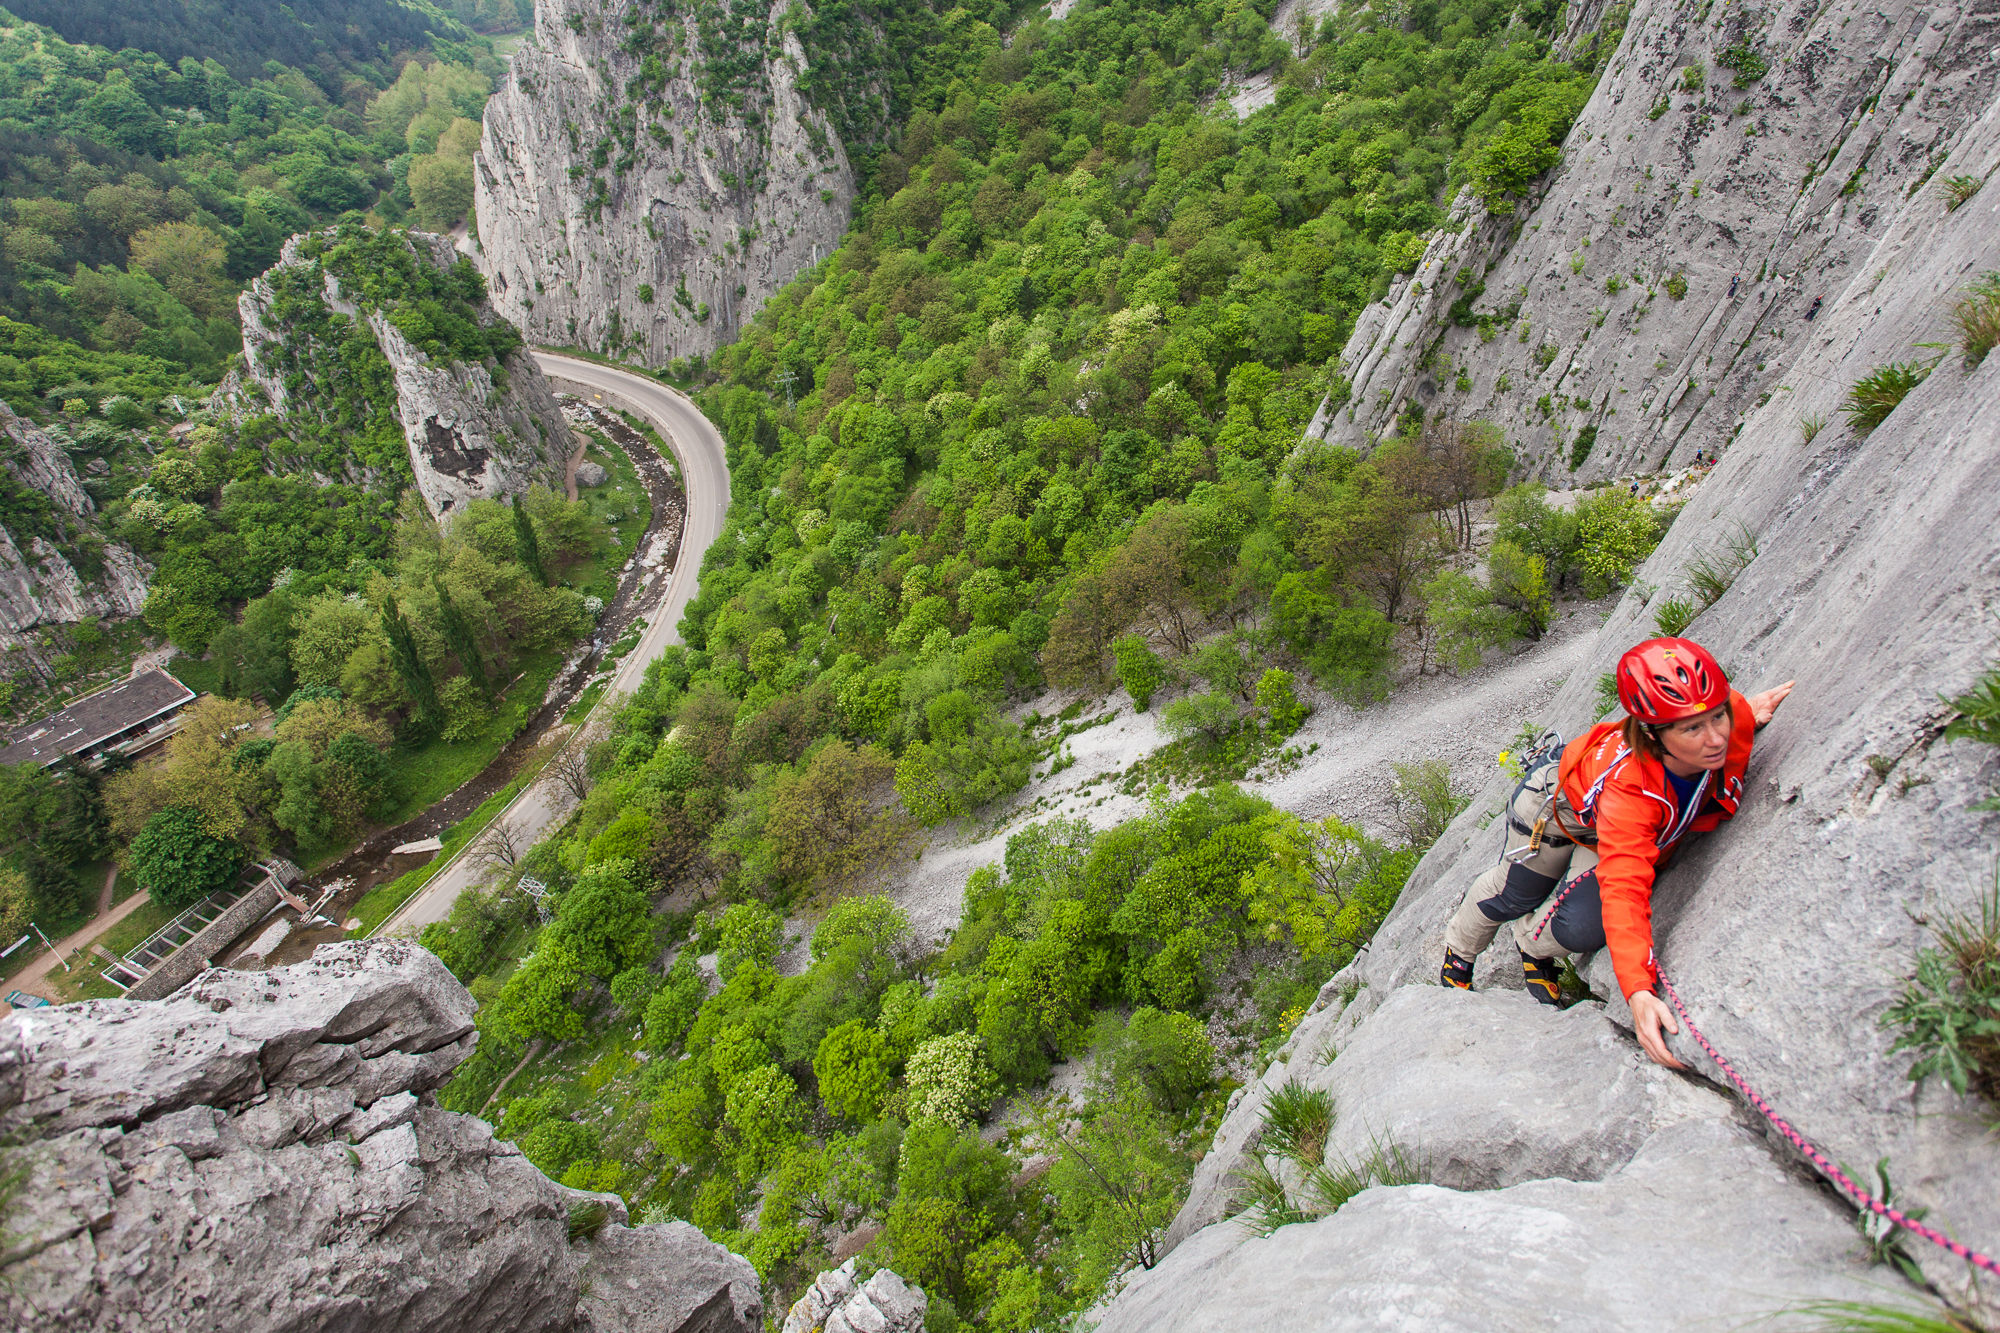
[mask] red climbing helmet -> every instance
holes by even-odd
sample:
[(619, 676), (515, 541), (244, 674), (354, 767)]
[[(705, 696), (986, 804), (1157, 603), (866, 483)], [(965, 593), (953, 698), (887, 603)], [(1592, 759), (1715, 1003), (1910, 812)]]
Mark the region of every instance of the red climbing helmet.
[(1645, 724), (1658, 725), (1701, 714), (1726, 702), (1730, 696), (1727, 679), (1713, 656), (1701, 646), (1684, 638), (1656, 638), (1636, 645), (1621, 657), (1616, 672), (1618, 699), (1627, 714)]

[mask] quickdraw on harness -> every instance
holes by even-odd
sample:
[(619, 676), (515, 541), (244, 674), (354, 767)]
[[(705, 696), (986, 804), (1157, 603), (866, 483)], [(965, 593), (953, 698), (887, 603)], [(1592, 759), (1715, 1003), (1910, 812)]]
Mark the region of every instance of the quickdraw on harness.
[[(1521, 759), (1524, 775), (1508, 799), (1502, 839), (1502, 860), (1519, 864), (1537, 854), (1545, 843), (1557, 846), (1595, 841), (1588, 828), (1572, 831), (1562, 819), (1557, 807), (1561, 794), (1558, 767), (1565, 743), (1560, 733), (1551, 730), (1543, 733)], [(1514, 811), (1519, 798), (1539, 780), (1542, 785), (1536, 789), (1543, 797), (1542, 805), (1532, 824), (1524, 823)], [(1507, 831), (1527, 834), (1530, 840), (1522, 846), (1509, 851), (1506, 846)], [(1551, 821), (1557, 826), (1558, 836), (1549, 837), (1547, 831)]]
[(1928, 1227), (1903, 1212), (1878, 1199), (1854, 1181), (1816, 1145), (1775, 1112), (1768, 1102), (1710, 1042), (1697, 1026), (1673, 984), (1654, 959), (1654, 972), (1679, 1018), (1691, 1036), (1745, 1098), (1814, 1167), (1861, 1208), (1979, 1268), (2000, 1276), (2000, 1261)]

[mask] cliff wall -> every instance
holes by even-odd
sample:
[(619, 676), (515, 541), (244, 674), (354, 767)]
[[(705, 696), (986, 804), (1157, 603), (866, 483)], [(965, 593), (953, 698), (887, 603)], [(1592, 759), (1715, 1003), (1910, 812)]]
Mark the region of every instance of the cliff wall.
[(310, 961), (265, 972), (211, 971), (163, 1002), (101, 1001), (0, 1018), (0, 1122), (10, 1189), (0, 1259), (0, 1303), (8, 1327), (79, 1331), (344, 1329), (659, 1333), (757, 1333), (763, 1314), (755, 1270), (683, 1222), (630, 1227), (619, 1197), (557, 1186), (476, 1118), (438, 1110), (430, 1095), (471, 1052), (473, 1000), (433, 955), (405, 941), (324, 945)]
[[(370, 299), (376, 276), (309, 255), (306, 236), (296, 236), (286, 243), (280, 262), (238, 298), (244, 332), (244, 367), (218, 393), (244, 411), (257, 396), (283, 417), (345, 427), (352, 419), (338, 415), (366, 365), (346, 340), (355, 321), (365, 323), (387, 367), (386, 381), (362, 407), (364, 417), (393, 412), (406, 449), (409, 474), (434, 516), (474, 500), (523, 492), (535, 482), (560, 488), (572, 437), (547, 382), (527, 351), (516, 348), (497, 360), (428, 352), (405, 330), (423, 327), (399, 316), (397, 298)], [(460, 258), (446, 237), (410, 232), (401, 243), (415, 261), (438, 274), (450, 274)], [(343, 479), (369, 485), (388, 470), (389, 460), (339, 449)], [(505, 320), (482, 292), (470, 306), (471, 317), (484, 329)]]
[(498, 307), (538, 343), (634, 354), (648, 366), (717, 349), (778, 288), (833, 250), (845, 230), (857, 184), (832, 121), (800, 92), (809, 57), (787, 15), (799, 7), (786, 0), (724, 19), (688, 10), (670, 16), (636, 0), (549, 0), (537, 7), (534, 37), (515, 53), (507, 82), (487, 103), (481, 151), (475, 160), (476, 219), (484, 260)]
[[(1386, 433), (1409, 406), (1498, 423), (1532, 475), (1566, 484), (1677, 465), (1730, 444), (1768, 398), (1799, 400), (1798, 366), (1825, 318), (1815, 303), (1860, 298), (1874, 256), (1903, 207), (1921, 197), (1934, 212), (1945, 159), (1990, 104), (2000, 66), (1991, 56), (2000, 24), (1984, 5), (1846, 1), (1714, 5), (1704, 0), (1637, 0), (1616, 54), (1566, 140), (1561, 164), (1507, 215), (1496, 216), (1463, 195), (1450, 229), (1437, 234), (1418, 268), (1361, 317), (1339, 360), (1352, 398), (1323, 406), (1309, 433), (1355, 446)], [(1569, 30), (1580, 35), (1598, 7), (1580, 6)]]
[[(137, 615), (143, 608), (152, 566), (122, 543), (109, 542), (96, 549), (98, 565), (85, 576), (51, 533), (21, 531), (0, 524), (0, 651), (24, 650), (40, 660), (34, 629), (43, 624), (80, 622)], [(48, 499), (54, 525), (71, 538), (83, 534), (96, 510), (69, 456), (49, 435), (0, 403), (0, 461), (16, 486)]]
[[(2000, 164), (2000, 104), (1991, 99), (1927, 141), (1904, 120), (1948, 74), (1988, 69), (1989, 39), (1968, 55), (1970, 17), (1887, 14), (1854, 12), (1849, 56), (1806, 21), (1790, 58), (1828, 71), (1873, 63), (1888, 124), (1862, 110), (1834, 159), (1835, 188), (1769, 243), (1825, 283), (1818, 319), (1801, 319), (1814, 288), (1784, 281), (1757, 299), (1782, 315), (1784, 361), (1755, 374), (1738, 355), (1735, 378), (1763, 388), (1740, 407), (1742, 430), (1600, 632), (1591, 660), (1571, 676), (1542, 723), (1573, 737), (1592, 723), (1598, 681), (1625, 648), (1656, 633), (1652, 600), (1683, 591), (1691, 562), (1752, 537), (1756, 555), (1688, 629), (1748, 692), (1796, 678), (1797, 690), (1758, 740), (1740, 817), (1682, 850), (1652, 899), (1657, 956), (1709, 1040), (1795, 1127), (1877, 1189), (1870, 1166), (1884, 1162), (1899, 1206), (1988, 1254), (2000, 1247), (2000, 1163), (1987, 1104), (1908, 1074), (1913, 1058), (1880, 1021), (1943, 920), (1971, 913), (1992, 889), (2000, 814), (1975, 809), (2000, 779), (1994, 747), (1943, 739), (1950, 706), (1999, 656), (2000, 355), (1968, 368), (1947, 316), (1969, 282), (2000, 263), (2000, 196), (1988, 186), (1953, 211), (1904, 164), (1903, 143), (1927, 143), (1936, 178), (1989, 177)], [(1685, 1031), (1672, 1041), (1689, 1074), (1664, 1072), (1638, 1052), (1607, 956), (1579, 960), (1596, 1000), (1556, 1014), (1528, 999), (1507, 933), (1481, 959), (1472, 995), (1437, 987), (1445, 924), (1469, 883), (1498, 856), (1509, 779), (1497, 773), (1421, 863), (1369, 950), (1329, 984), (1271, 1068), (1239, 1094), (1167, 1239), (1176, 1249), (1103, 1310), (1102, 1331), (1246, 1328), (1370, 1329), (1440, 1321), (1486, 1328), (1692, 1329), (1775, 1314), (1815, 1298), (1908, 1301), (1914, 1294), (1855, 1231), (1855, 1208), (1812, 1172)], [(1377, 1185), (1325, 1218), (1257, 1236), (1230, 1217), (1258, 1160), (1305, 1188), (1262, 1139), (1269, 1091), (1290, 1081), (1331, 1091), (1338, 1113), (1329, 1158), (1355, 1163), (1396, 1142), (1427, 1163), (1431, 1184)], [(1838, 412), (1847, 388), (1882, 364), (1933, 360), (1936, 368), (1872, 432), (1860, 433)], [(1994, 1322), (1992, 1286), (1947, 1252), (1909, 1237), (1905, 1248), (1940, 1292)], [(1707, 283), (1712, 307), (1736, 252), (1712, 220), (1705, 236), (1692, 223), (1658, 253)], [(1706, 399), (1650, 416), (1640, 453), (1670, 437), (1689, 450), (1711, 408)], [(1726, 304), (1709, 315), (1719, 363), (1755, 314)], [(1472, 338), (1466, 362), (1518, 367), (1518, 344)], [(1610, 336), (1602, 365), (1645, 357), (1649, 327)], [(1615, 144), (1602, 177), (1642, 170)], [(1628, 54), (1655, 50), (1636, 10)], [(1601, 207), (1579, 189), (1567, 196), (1579, 214)], [(1878, 188), (1866, 223), (1854, 197)], [(1839, 190), (1866, 158), (1855, 196)], [(1650, 248), (1651, 232), (1616, 243)]]

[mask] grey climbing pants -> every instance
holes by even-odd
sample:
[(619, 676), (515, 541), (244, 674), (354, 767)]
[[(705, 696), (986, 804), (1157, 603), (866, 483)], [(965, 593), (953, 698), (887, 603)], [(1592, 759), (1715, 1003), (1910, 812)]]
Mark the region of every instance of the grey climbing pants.
[[(1491, 944), (1501, 924), (1511, 922), (1518, 947), (1530, 957), (1550, 959), (1591, 952), (1604, 946), (1601, 903), (1595, 871), (1599, 860), (1595, 847), (1574, 842), (1561, 832), (1563, 825), (1576, 830), (1583, 825), (1558, 791), (1557, 760), (1552, 759), (1529, 773), (1515, 791), (1507, 816), (1506, 852), (1501, 861), (1476, 879), (1447, 926), (1446, 943), (1454, 952), (1471, 959)], [(1535, 822), (1548, 814), (1539, 847), (1531, 854), (1519, 855), (1530, 843)]]

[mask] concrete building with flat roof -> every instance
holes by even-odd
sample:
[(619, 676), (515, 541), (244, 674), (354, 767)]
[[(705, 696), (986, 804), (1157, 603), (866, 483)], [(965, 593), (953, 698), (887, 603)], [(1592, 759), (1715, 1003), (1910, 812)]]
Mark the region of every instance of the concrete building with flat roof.
[(197, 697), (194, 691), (165, 671), (152, 669), (78, 699), (50, 717), (15, 729), (6, 748), (0, 751), (0, 765), (31, 763), (46, 767), (70, 755), (81, 761), (90, 761), (116, 748), (132, 754), (159, 742), (179, 729), (178, 714)]

